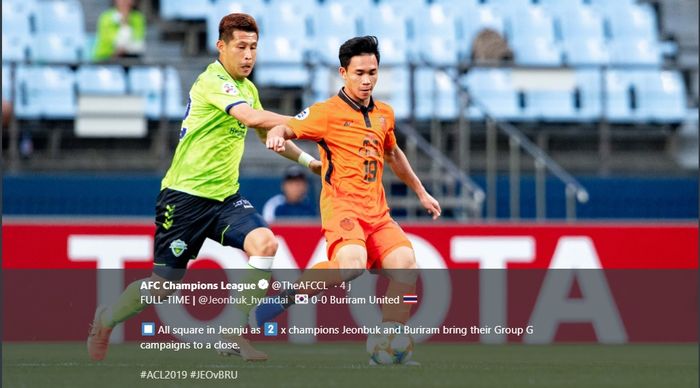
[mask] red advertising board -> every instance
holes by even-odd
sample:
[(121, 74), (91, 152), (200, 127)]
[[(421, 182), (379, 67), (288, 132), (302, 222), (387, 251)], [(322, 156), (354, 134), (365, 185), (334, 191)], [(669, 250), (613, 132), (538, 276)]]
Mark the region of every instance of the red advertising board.
[[(421, 340), (545, 343), (579, 341), (614, 343), (639, 342), (697, 342), (698, 312), (698, 226), (692, 223), (652, 224), (615, 223), (581, 224), (496, 224), (490, 225), (424, 224), (403, 226), (413, 244), (419, 267), (430, 270), (439, 280), (432, 283), (423, 280), (418, 289), (418, 302), (412, 312), (424, 326), (459, 327), (495, 327), (500, 322), (509, 327), (536, 327), (531, 335), (490, 334), (461, 336), (443, 334), (422, 336)], [(152, 266), (153, 226), (147, 222), (32, 221), (4, 222), (2, 247), (4, 340), (81, 340), (96, 305), (118, 295), (125, 284), (148, 275)], [(275, 268), (297, 271), (325, 259), (325, 244), (319, 226), (295, 224), (272, 227), (279, 240)], [(193, 264), (193, 268), (242, 268), (247, 260), (240, 251), (208, 241)], [(316, 325), (333, 325), (328, 317), (364, 325), (362, 314), (348, 306), (319, 306)], [(122, 340), (140, 339), (138, 322), (127, 321), (123, 327)], [(105, 281), (96, 270), (126, 269), (117, 283)], [(169, 318), (157, 309), (146, 309), (141, 318), (165, 323)], [(297, 325), (307, 318), (289, 313), (280, 320), (281, 325)], [(221, 310), (211, 309), (196, 317), (197, 322), (214, 320)], [(48, 315), (55, 321), (50, 331), (37, 317)], [(321, 335), (313, 340), (333, 340), (332, 336)], [(294, 340), (293, 336), (284, 335), (277, 338)]]

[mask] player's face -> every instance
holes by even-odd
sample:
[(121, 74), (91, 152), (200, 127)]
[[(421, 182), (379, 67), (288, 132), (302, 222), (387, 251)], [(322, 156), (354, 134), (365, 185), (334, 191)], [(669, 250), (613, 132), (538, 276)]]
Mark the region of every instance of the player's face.
[(371, 96), (374, 87), (378, 79), (378, 63), (375, 54), (365, 54), (352, 57), (347, 68), (340, 67), (339, 71), (341, 76), (344, 80), (345, 91), (350, 97), (367, 105)]
[(220, 39), (217, 43), (217, 47), (220, 55), (219, 58), (227, 71), (233, 78), (240, 79), (248, 77), (252, 71), (256, 60), (256, 53), (258, 37), (256, 33), (238, 30), (234, 30), (232, 38), (227, 43)]

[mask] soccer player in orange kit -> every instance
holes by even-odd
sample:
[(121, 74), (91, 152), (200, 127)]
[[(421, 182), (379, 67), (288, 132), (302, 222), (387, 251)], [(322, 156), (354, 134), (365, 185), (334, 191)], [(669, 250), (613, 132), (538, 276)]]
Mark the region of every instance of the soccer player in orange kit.
[[(403, 182), (415, 192), (424, 208), (436, 219), (441, 215), (440, 205), (426, 190), (412, 169), (405, 155), (397, 145), (394, 132), (395, 120), (392, 108), (388, 104), (372, 99), (372, 91), (378, 79), (380, 57), (377, 38), (373, 36), (351, 38), (341, 46), (339, 52), (340, 65), (339, 72), (345, 83), (336, 96), (307, 108), (283, 125), (276, 126), (268, 132), (266, 146), (273, 151), (282, 152), (287, 139), (304, 139), (317, 141), (322, 159), (322, 189), (320, 203), (323, 230), (327, 243), (328, 262), (319, 263), (312, 269), (335, 269), (322, 275), (317, 271), (306, 271), (300, 281), (322, 278), (327, 282), (338, 283), (354, 279), (367, 268), (383, 268), (391, 280), (387, 292), (390, 297), (415, 293), (416, 271), (391, 271), (417, 269), (416, 260), (412, 245), (398, 224), (391, 218), (382, 182), (383, 169), (385, 161)], [(282, 312), (293, 303), (293, 296), (287, 305), (263, 303), (251, 312), (251, 324), (261, 325)], [(383, 305), (383, 322), (405, 324), (410, 314), (411, 304)], [(286, 297), (298, 293), (312, 294), (314, 290), (287, 290)]]

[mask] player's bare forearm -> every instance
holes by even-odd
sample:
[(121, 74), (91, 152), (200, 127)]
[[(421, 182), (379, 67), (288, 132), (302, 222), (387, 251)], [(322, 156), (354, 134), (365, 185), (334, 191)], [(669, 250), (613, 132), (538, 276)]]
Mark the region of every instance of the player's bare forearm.
[(236, 105), (229, 110), (229, 114), (250, 128), (255, 128), (264, 130), (268, 130), (278, 125), (285, 123), (292, 117), (264, 110), (258, 110), (254, 109), (247, 104), (244, 103)]
[[(264, 142), (267, 148), (276, 152), (286, 158), (308, 167), (314, 174), (321, 175), (322, 163), (302, 150), (289, 139), (297, 138), (293, 131), (287, 125), (279, 125), (266, 132)], [(258, 133), (262, 140), (262, 136), (259, 131)]]
[(441, 213), (441, 209), (439, 204), (426, 190), (410, 165), (405, 155), (399, 147), (395, 146), (392, 150), (385, 151), (385, 159), (397, 177), (416, 193), (421, 203), (432, 216), (433, 219), (437, 219)]

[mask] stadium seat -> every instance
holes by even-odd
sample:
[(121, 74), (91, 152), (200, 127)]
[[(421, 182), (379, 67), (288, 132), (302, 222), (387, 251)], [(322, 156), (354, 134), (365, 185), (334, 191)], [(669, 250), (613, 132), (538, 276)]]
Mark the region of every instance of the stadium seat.
[(74, 117), (76, 104), (75, 85), (75, 77), (73, 71), (67, 66), (18, 66), (16, 74), (14, 110), (17, 117), (21, 119), (37, 119), (41, 118), (52, 119), (69, 119)]
[(107, 94), (111, 95), (118, 94), (126, 94), (127, 90), (126, 83), (126, 75), (123, 67), (115, 65), (104, 65), (100, 66), (90, 65), (84, 65), (79, 68), (76, 73), (78, 92), (82, 94)]
[(554, 22), (552, 16), (541, 6), (530, 5), (509, 12), (510, 30), (510, 41), (514, 51), (516, 63), (528, 65), (561, 65), (561, 55), (560, 48), (555, 44), (556, 38), (554, 31)]
[(639, 4), (629, 0), (602, 1), (597, 0), (592, 2), (594, 7), (598, 9), (607, 19), (610, 26), (611, 38), (616, 39), (627, 39), (631, 38), (657, 41), (659, 37), (658, 35), (655, 12), (650, 4)]
[(266, 12), (262, 18), (261, 23), (264, 28), (259, 41), (257, 60), (254, 76), (256, 84), (261, 86), (300, 87), (308, 84), (309, 74), (304, 65), (307, 54), (307, 27), (305, 23), (299, 23), (300, 19), (306, 19), (305, 14), (309, 9), (301, 9), (289, 3), (282, 3), (276, 8), (278, 12)]
[(614, 40), (610, 43), (611, 61), (612, 64), (628, 65), (629, 64), (652, 65), (656, 66), (661, 65), (662, 61), (661, 52), (658, 42), (642, 39), (631, 38), (629, 39), (618, 39)]
[(388, 68), (382, 68), (379, 80), (373, 92), (373, 97), (378, 100), (388, 103), (392, 106), (396, 120), (406, 120), (410, 115), (409, 73), (408, 68), (404, 66), (396, 66)]
[(85, 37), (85, 25), (83, 8), (80, 2), (76, 0), (56, 0), (41, 3), (36, 10), (36, 33), (34, 37), (34, 41), (29, 50), (31, 60), (41, 63), (77, 63), (84, 57)]
[(83, 8), (79, 0), (55, 0), (43, 2), (37, 7), (36, 14), (36, 32), (43, 34), (54, 34), (60, 36), (66, 36), (81, 40), (84, 39), (85, 29), (85, 25)]
[(217, 0), (210, 8), (206, 19), (207, 37), (207, 48), (212, 52), (217, 52), (216, 45), (219, 36), (218, 29), (221, 18), (231, 13), (238, 12), (247, 13), (254, 17), (256, 21), (260, 19), (264, 13), (265, 7), (263, 0), (249, 0), (243, 1)]
[(324, 0), (324, 4), (329, 4), (336, 3), (341, 4), (347, 7), (352, 7), (358, 9), (360, 13), (366, 12), (374, 8), (375, 2), (374, 0)]
[(27, 61), (29, 49), (31, 45), (30, 36), (21, 34), (7, 33), (3, 33), (2, 38), (2, 59), (3, 63), (8, 62), (22, 62)]
[(29, 56), (31, 60), (40, 63), (79, 63), (85, 56), (85, 43), (84, 36), (63, 35), (49, 32), (51, 33), (39, 33), (34, 36), (34, 44), (29, 46)]
[[(151, 120), (157, 120), (161, 118), (163, 89), (163, 72), (161, 68), (149, 66), (135, 66), (130, 68), (127, 77), (129, 86), (129, 90), (132, 94), (143, 95), (146, 97), (146, 117)], [(165, 71), (165, 91), (166, 95), (165, 106), (165, 117), (172, 119), (181, 119), (185, 112), (185, 108), (182, 102), (182, 90), (179, 77), (176, 70), (172, 67), (167, 67)]]
[[(33, 33), (32, 22), (36, 8), (36, 3), (32, 0), (23, 1), (15, 0), (2, 0), (2, 33), (4, 37), (7, 34), (15, 34), (24, 36), (28, 36)], [(3, 52), (5, 48), (3, 44)]]
[(457, 88), (450, 75), (443, 71), (425, 68), (417, 69), (415, 76), (416, 94), (416, 102), (415, 113), (417, 118), (422, 120), (436, 118), (442, 120), (455, 120), (459, 115), (459, 101)]
[(387, 4), (380, 4), (371, 12), (360, 15), (361, 35), (373, 35), (379, 37), (379, 45), (382, 65), (405, 65), (408, 61), (408, 55), (407, 50), (408, 44), (407, 25), (405, 16), (392, 6)]
[(562, 48), (566, 57), (566, 62), (571, 65), (588, 64), (608, 64), (610, 60), (608, 48), (605, 42), (606, 38), (603, 18), (597, 10), (592, 7), (580, 4), (574, 5), (570, 3), (570, 7), (555, 7), (556, 24), (561, 35)]
[(631, 75), (627, 71), (621, 70), (608, 70), (605, 75), (606, 89), (606, 99), (607, 103), (604, 108), (607, 118), (612, 122), (629, 122), (638, 121), (635, 112), (632, 108), (632, 95), (634, 91)]
[(591, 64), (600, 65), (607, 65), (610, 61), (610, 54), (607, 46), (603, 41), (596, 39), (577, 38), (565, 40), (562, 44), (566, 63), (570, 65), (587, 65)]
[(562, 63), (561, 51), (558, 45), (552, 41), (542, 38), (532, 38), (528, 40), (522, 39), (515, 39), (513, 42), (513, 47), (516, 63), (522, 65), (558, 66)]
[(338, 50), (341, 44), (347, 40), (358, 35), (358, 24), (357, 17), (363, 10), (358, 9), (339, 3), (322, 4), (317, 10), (313, 16), (313, 37), (314, 59), (326, 64), (336, 65), (338, 62)]
[(451, 66), (456, 65), (459, 61), (459, 57), (456, 28), (457, 24), (455, 17), (448, 9), (441, 5), (437, 4), (431, 4), (411, 17), (411, 23), (415, 32), (412, 46), (414, 50), (412, 53), (414, 63), (422, 64), (424, 63), (433, 65), (444, 66)]
[(167, 20), (171, 20), (175, 19), (180, 20), (206, 20), (213, 5), (214, 0), (190, 0), (186, 1), (178, 0), (160, 0), (160, 18)]
[[(465, 75), (459, 82), (468, 89), (470, 98), (476, 103), (484, 106), (489, 114), (498, 119), (519, 119), (522, 115), (517, 93), (514, 89), (511, 78), (511, 73), (510, 69), (504, 69), (474, 68)], [(475, 116), (474, 110), (470, 110), (470, 118)]]
[(594, 120), (599, 118), (602, 112), (601, 97), (601, 88), (602, 84), (601, 71), (596, 69), (578, 69), (576, 72), (576, 87), (578, 92), (577, 115), (579, 120), (586, 121)]
[(653, 70), (637, 70), (632, 73), (632, 82), (636, 91), (636, 106), (637, 116), (642, 119), (658, 122), (682, 122), (686, 113), (686, 97), (684, 84), (680, 72), (667, 70)]
[(490, 6), (486, 5), (482, 5), (474, 8), (468, 7), (461, 8), (456, 14), (458, 17), (458, 27), (459, 47), (460, 57), (464, 59), (470, 58), (473, 42), (477, 35), (481, 30), (486, 28), (494, 30), (498, 32), (504, 37), (506, 36), (506, 30), (504, 18), (497, 10)]
[(540, 90), (536, 91), (529, 91), (525, 92), (525, 104), (524, 117), (531, 119), (546, 121), (575, 121), (578, 117), (574, 101), (574, 91), (556, 90)]

